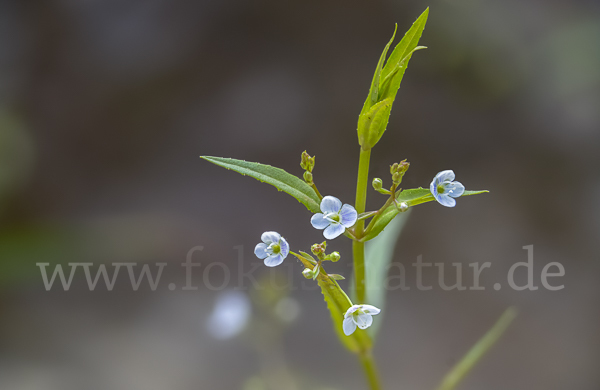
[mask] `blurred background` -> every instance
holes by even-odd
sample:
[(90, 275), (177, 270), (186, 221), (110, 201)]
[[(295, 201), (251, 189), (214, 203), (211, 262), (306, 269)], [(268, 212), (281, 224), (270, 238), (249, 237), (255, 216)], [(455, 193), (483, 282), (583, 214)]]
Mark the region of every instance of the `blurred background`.
[[(398, 22), (400, 37), (428, 5), (431, 14), (420, 44), (430, 47), (413, 55), (382, 142), (374, 149), (370, 172), (389, 185), (388, 165), (406, 158), (411, 164), (402, 187), (428, 186), (435, 173), (450, 168), (469, 189), (490, 189), (490, 194), (460, 199), (454, 210), (430, 203), (414, 209), (396, 248), (394, 260), (406, 266), (409, 291), (390, 291), (376, 355), (386, 389), (430, 389), (511, 304), (521, 313), (505, 336), (460, 387), (464, 389), (598, 389), (600, 385), (600, 260), (599, 256), (600, 204), (600, 2), (589, 0), (466, 0), (331, 2), (326, 1), (106, 0), (0, 1), (0, 389), (30, 389), (244, 389), (365, 389), (361, 368), (336, 339), (320, 292), (300, 289), (302, 267), (293, 259), (270, 271), (252, 253), (263, 230), (282, 232), (295, 250), (306, 250), (323, 236), (309, 225), (310, 213), (294, 199), (268, 186), (200, 160), (199, 155), (223, 156), (271, 164), (301, 176), (300, 155), (303, 149), (318, 157), (314, 175), (320, 190), (353, 204), (358, 155), (356, 122), (380, 54)], [(57, 283), (47, 292), (37, 263), (49, 263), (48, 272), (72, 262), (93, 263), (92, 274), (103, 264), (122, 262), (166, 266), (155, 291), (145, 281), (135, 292), (123, 267), (111, 292), (102, 281), (91, 292), (81, 268), (75, 273), (68, 292)], [(459, 263), (492, 262), (481, 278), (486, 291), (417, 291), (411, 265), (420, 255), (430, 263)], [(566, 271), (561, 291), (492, 290), (493, 283), (504, 282), (511, 264), (527, 260), (526, 245), (534, 245), (536, 285), (544, 264), (561, 262)], [(329, 271), (350, 275), (350, 241), (340, 238), (329, 245), (343, 256)], [(183, 290), (187, 252), (195, 246), (193, 281), (198, 290)], [(256, 288), (275, 278), (294, 282), (289, 291)], [(370, 188), (368, 204), (372, 210), (386, 200)], [(438, 270), (426, 271), (425, 280), (434, 285)]]

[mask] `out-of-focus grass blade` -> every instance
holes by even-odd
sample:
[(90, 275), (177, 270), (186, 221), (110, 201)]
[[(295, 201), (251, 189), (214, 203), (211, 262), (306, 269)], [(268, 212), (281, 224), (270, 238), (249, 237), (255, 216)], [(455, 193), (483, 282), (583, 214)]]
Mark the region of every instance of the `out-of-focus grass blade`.
[(517, 315), (517, 310), (513, 307), (509, 307), (502, 315), (493, 327), (479, 340), (457, 364), (446, 374), (437, 390), (453, 390), (474, 367), (499, 339)]

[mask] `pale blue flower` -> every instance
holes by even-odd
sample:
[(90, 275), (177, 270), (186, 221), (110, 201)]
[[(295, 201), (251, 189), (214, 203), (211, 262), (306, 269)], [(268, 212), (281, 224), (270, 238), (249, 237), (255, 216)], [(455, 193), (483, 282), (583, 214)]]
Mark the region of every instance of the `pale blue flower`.
[(254, 251), (255, 255), (260, 259), (264, 259), (264, 264), (269, 267), (273, 267), (282, 263), (289, 253), (289, 246), (286, 240), (277, 232), (264, 232), (261, 237), (262, 243), (257, 244)]
[(207, 321), (207, 327), (209, 332), (214, 338), (223, 340), (231, 338), (242, 332), (247, 325), (251, 316), (251, 305), (249, 297), (244, 293), (237, 291), (229, 291), (219, 295), (216, 301), (215, 306)]
[(454, 207), (456, 203), (455, 198), (459, 197), (465, 192), (465, 187), (460, 182), (454, 181), (455, 175), (452, 170), (446, 170), (438, 173), (434, 178), (430, 185), (430, 191), (438, 202), (442, 205), (448, 207)]
[(343, 328), (344, 333), (348, 336), (352, 334), (356, 330), (357, 326), (361, 329), (365, 329), (371, 326), (373, 322), (372, 316), (379, 314), (381, 310), (371, 305), (362, 304), (360, 305), (354, 305), (349, 308), (344, 315)]
[(339, 199), (332, 196), (325, 196), (322, 200), (320, 206), (322, 213), (314, 214), (311, 220), (311, 224), (317, 229), (324, 229), (324, 238), (331, 240), (343, 234), (346, 228), (350, 228), (356, 223), (358, 216), (357, 211), (350, 205), (346, 204), (342, 205), (342, 203)]

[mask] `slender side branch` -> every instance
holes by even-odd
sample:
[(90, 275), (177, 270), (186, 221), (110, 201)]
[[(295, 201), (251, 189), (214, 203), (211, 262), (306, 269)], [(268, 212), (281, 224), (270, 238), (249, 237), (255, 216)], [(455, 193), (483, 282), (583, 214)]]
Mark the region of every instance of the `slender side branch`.
[(323, 198), (323, 197), (318, 190), (314, 182), (313, 182), (310, 184), (313, 189), (316, 193), (320, 200), (324, 199)]
[(396, 187), (398, 187), (394, 184), (391, 189), (391, 194), (384, 205), (375, 213), (375, 215), (371, 221), (370, 221), (365, 230), (363, 236), (366, 236), (372, 229), (380, 215), (391, 205), (396, 202)]

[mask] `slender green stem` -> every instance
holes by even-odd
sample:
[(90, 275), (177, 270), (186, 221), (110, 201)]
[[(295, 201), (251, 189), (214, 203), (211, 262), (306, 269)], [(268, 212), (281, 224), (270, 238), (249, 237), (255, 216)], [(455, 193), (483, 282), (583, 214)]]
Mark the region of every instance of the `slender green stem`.
[(365, 263), (364, 242), (357, 241), (353, 241), (354, 272), (356, 287), (356, 294), (357, 304), (361, 304), (366, 303), (365, 269)]
[(323, 198), (323, 197), (318, 190), (314, 182), (313, 181), (310, 185), (316, 193), (320, 200), (324, 199)]
[[(361, 147), (359, 162), (359, 167), (357, 181), (356, 200), (355, 205), (356, 211), (360, 214), (365, 211), (366, 203), (368, 180), (368, 175), (371, 149), (365, 151)], [(359, 234), (362, 232), (362, 228), (358, 229), (359, 226), (364, 226), (364, 221), (361, 225), (357, 224), (357, 230)]]
[(382, 388), (379, 379), (378, 374), (374, 360), (370, 353), (360, 355), (361, 362), (371, 390), (381, 390)]
[[(366, 203), (368, 180), (368, 176), (370, 157), (370, 150), (364, 150), (361, 148), (359, 161), (359, 165), (357, 181), (356, 198), (355, 207), (358, 214), (363, 213), (366, 207)], [(363, 242), (354, 241), (353, 244), (354, 269), (356, 285), (356, 297), (359, 303), (364, 303), (366, 298), (365, 287), (365, 258), (364, 254), (365, 248)], [(354, 228), (355, 235), (359, 240), (362, 236), (364, 231), (364, 220), (358, 220)]]

